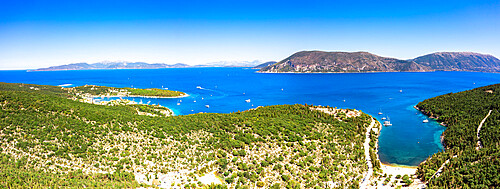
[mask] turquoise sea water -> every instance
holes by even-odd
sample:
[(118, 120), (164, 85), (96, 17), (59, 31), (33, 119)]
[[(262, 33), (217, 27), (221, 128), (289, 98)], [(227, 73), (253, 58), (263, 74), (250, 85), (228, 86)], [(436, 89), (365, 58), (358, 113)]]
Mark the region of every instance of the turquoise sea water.
[[(118, 87), (155, 88), (164, 88), (186, 92), (191, 96), (180, 99), (172, 99), (130, 98), (138, 102), (160, 104), (174, 110), (175, 114), (182, 115), (203, 112), (227, 113), (241, 110), (241, 111), (260, 106), (280, 104), (302, 104), (327, 105), (335, 107), (359, 109), (379, 119), (385, 116), (389, 116), (393, 126), (383, 127), (379, 141), (379, 154), (382, 162), (394, 164), (415, 166), (430, 155), (443, 149), (439, 138), (445, 128), (432, 121), (428, 123), (421, 123), (426, 117), (412, 107), (424, 99), (452, 92), (457, 92), (491, 84), (500, 83), (500, 74), (490, 73), (450, 72), (404, 73), (302, 74), (260, 74), (251, 69), (243, 68), (182, 68), (180, 69), (132, 70), (93, 70), (71, 71), (35, 72), (17, 71), (0, 71), (0, 82), (6, 82), (74, 86), (90, 84)], [(383, 112), (382, 116), (377, 114)]]

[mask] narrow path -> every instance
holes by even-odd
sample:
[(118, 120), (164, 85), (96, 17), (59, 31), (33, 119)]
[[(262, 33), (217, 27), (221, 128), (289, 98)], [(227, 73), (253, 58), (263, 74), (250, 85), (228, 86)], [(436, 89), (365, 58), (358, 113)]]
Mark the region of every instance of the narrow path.
[(365, 158), (367, 162), (368, 166), (368, 171), (366, 175), (364, 177), (360, 185), (360, 188), (365, 189), (363, 188), (367, 188), (368, 184), (369, 184), (370, 178), (373, 173), (373, 167), (369, 151), (370, 145), (369, 147), (370, 137), (370, 132), (375, 124), (376, 124), (376, 122), (372, 117), (372, 120), (369, 127), (368, 127), (366, 132), (365, 135), (365, 141), (363, 145), (364, 145)]
[[(478, 138), (477, 145), (476, 150), (483, 147), (482, 146), (480, 140), (480, 135), (479, 137), (480, 130), (482, 126), (486, 120), (490, 115), (492, 111), (493, 110), (489, 110), (489, 112), (486, 116), (481, 122), (478, 127), (477, 132), (477, 140)], [(427, 183), (435, 177), (439, 177), (440, 173), (441, 173), (444, 166), (450, 162), (450, 159), (449, 159), (447, 160), (446, 160), (436, 172), (431, 177), (425, 184), (426, 186), (427, 184)], [(457, 157), (457, 155), (456, 155), (451, 158), (452, 159)]]
[(441, 166), (431, 177), (426, 183), (427, 186), (427, 183), (435, 177), (435, 176), (438, 177), (439, 175), (442, 171), (442, 170), (446, 164), (448, 164), (450, 160), (449, 159), (445, 161)]
[(487, 114), (486, 117), (483, 119), (478, 127), (477, 132), (477, 145), (476, 150), (478, 150), (483, 147), (482, 146), (480, 139), (480, 130), (482, 126), (486, 120), (490, 115), (492, 111), (493, 110), (489, 110), (488, 116)]

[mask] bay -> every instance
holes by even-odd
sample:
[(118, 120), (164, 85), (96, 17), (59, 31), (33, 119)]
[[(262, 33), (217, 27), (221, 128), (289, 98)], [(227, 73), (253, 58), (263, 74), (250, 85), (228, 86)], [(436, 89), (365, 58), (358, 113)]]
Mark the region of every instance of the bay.
[[(186, 92), (191, 96), (177, 99), (129, 98), (135, 101), (153, 104), (159, 104), (172, 109), (176, 115), (184, 115), (202, 112), (227, 113), (246, 110), (260, 106), (283, 104), (299, 104), (328, 105), (333, 107), (357, 109), (374, 116), (380, 121), (382, 117), (389, 116), (392, 126), (383, 127), (379, 140), (379, 155), (382, 163), (415, 166), (434, 153), (444, 149), (439, 139), (445, 128), (441, 126), (431, 119), (428, 124), (421, 121), (428, 118), (412, 107), (417, 103), (428, 98), (448, 93), (461, 91), (492, 84), (500, 83), (500, 74), (492, 73), (464, 72), (424, 72), (376, 73), (306, 74), (263, 74), (247, 68), (174, 68), (170, 69), (138, 70), (91, 70), (36, 72), (16, 71), (0, 71), (0, 82), (54, 85), (59, 85), (67, 87), (89, 84), (118, 87), (155, 88), (166, 88)], [(384, 113), (379, 116), (378, 112)]]

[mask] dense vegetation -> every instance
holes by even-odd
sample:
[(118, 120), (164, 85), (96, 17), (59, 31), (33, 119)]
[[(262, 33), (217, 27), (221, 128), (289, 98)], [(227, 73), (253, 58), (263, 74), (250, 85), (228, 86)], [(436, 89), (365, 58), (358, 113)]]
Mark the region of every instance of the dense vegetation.
[[(138, 185), (131, 173), (143, 175), (147, 181), (162, 177), (170, 173), (177, 174), (170, 184), (189, 188), (201, 186), (197, 178), (212, 171), (223, 180), (225, 185), (231, 188), (248, 187), (283, 188), (346, 187), (356, 187), (367, 167), (364, 158), (363, 147), (364, 133), (371, 120), (369, 115), (353, 110), (342, 110), (334, 108), (324, 108), (330, 112), (317, 111), (314, 106), (302, 105), (285, 105), (262, 107), (252, 110), (227, 114), (199, 114), (170, 117), (155, 117), (139, 115), (135, 105), (101, 106), (75, 101), (75, 91), (51, 86), (0, 83), (0, 133), (2, 165), (0, 187), (37, 186), (46, 187), (71, 185), (75, 187), (93, 186), (100, 187), (113, 186), (132, 187)], [(19, 178), (30, 178), (24, 185)]]
[[(417, 174), (422, 180), (429, 181), (429, 186), (453, 188), (471, 187), (472, 188), (483, 188), (500, 187), (500, 108), (500, 84), (496, 84), (458, 93), (452, 93), (428, 99), (418, 104), (417, 107), (426, 114), (446, 124), (448, 128), (445, 130), (443, 142), (447, 151), (437, 153), (418, 166)], [(478, 147), (477, 129), (481, 122), (486, 116), (491, 109), (491, 114), (485, 121), (479, 133), (482, 147)], [(450, 162), (444, 166), (443, 172), (431, 179), (432, 176), (447, 159)]]
[(136, 96), (157, 97), (176, 97), (186, 95), (182, 92), (160, 89), (153, 88), (149, 89), (125, 88), (120, 88), (101, 86), (89, 85), (86, 85), (67, 89), (75, 93), (84, 94), (88, 94), (96, 96), (98, 95), (121, 96)]

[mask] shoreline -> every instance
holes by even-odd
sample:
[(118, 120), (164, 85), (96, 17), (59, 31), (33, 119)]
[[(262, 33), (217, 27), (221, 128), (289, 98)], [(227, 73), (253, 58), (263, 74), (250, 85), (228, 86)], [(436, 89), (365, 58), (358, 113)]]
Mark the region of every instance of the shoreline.
[[(256, 71), (256, 73), (273, 74), (336, 74), (353, 73), (357, 74), (368, 73), (424, 73), (437, 72), (435, 71), (375, 71), (357, 72), (264, 72)], [(467, 72), (466, 70), (465, 72)], [(490, 73), (489, 71), (488, 73)]]
[(147, 98), (182, 98), (190, 96), (190, 95), (186, 93), (183, 95), (170, 97), (156, 96), (149, 96), (133, 95), (128, 95), (124, 96), (118, 95), (100, 96), (90, 96), (90, 98), (105, 98), (105, 97), (109, 98), (118, 97), (116, 98), (125, 97), (130, 97)]
[(256, 71), (256, 73), (261, 73), (280, 74), (286, 73), (301, 74), (313, 74), (340, 73), (422, 73), (441, 72), (463, 72), (482, 73), (500, 73), (500, 72), (489, 72), (481, 71), (461, 70), (428, 70), (426, 71), (375, 71), (355, 72), (264, 72)]
[[(371, 160), (380, 162), (380, 173), (377, 177), (378, 172), (368, 179), (368, 184), (364, 185), (364, 188), (374, 188), (372, 189), (381, 188), (394, 188), (398, 186), (403, 186), (395, 183), (399, 183), (401, 179), (396, 179), (397, 175), (403, 176), (404, 175), (408, 175), (413, 182), (409, 187), (412, 188), (419, 188), (423, 187), (422, 183), (423, 183), (420, 179), (416, 178), (415, 174), (416, 174), (418, 166), (414, 166), (402, 165), (396, 164), (384, 163), (380, 160), (379, 151), (379, 137), (382, 129), (384, 128), (378, 120), (374, 119), (379, 123), (380, 127), (375, 145), (376, 160)], [(388, 182), (383, 182), (388, 179)]]
[(397, 164), (383, 163), (381, 161), (381, 165), (389, 167), (403, 168), (410, 169), (417, 169), (418, 166), (414, 166), (402, 165)]

